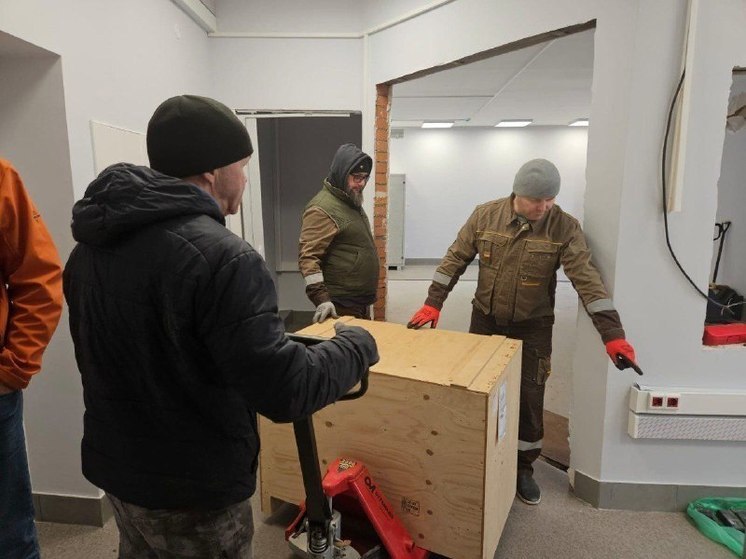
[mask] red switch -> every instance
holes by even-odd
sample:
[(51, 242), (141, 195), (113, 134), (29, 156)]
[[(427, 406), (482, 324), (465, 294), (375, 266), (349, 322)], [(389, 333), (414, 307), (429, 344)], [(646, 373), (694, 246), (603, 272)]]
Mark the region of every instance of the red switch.
[(663, 407), (663, 397), (659, 396), (654, 396), (653, 398), (652, 396), (652, 401), (651, 406), (654, 407)]
[(668, 397), (666, 403), (666, 407), (671, 408), (678, 408), (679, 402), (679, 398), (677, 397)]

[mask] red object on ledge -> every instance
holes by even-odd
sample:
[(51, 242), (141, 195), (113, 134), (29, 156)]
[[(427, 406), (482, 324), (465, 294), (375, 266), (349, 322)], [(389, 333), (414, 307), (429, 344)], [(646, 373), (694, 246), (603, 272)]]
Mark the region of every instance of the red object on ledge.
[(741, 344), (746, 343), (746, 323), (732, 323), (728, 324), (719, 324), (705, 325), (703, 340), (704, 345), (713, 346), (732, 344)]

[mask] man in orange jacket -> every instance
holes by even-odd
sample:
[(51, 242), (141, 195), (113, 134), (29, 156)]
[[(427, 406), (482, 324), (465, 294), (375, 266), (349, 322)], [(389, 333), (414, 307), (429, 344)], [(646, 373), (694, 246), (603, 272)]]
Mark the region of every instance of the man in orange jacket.
[(42, 355), (58, 323), (62, 306), (62, 273), (60, 260), (50, 235), (16, 171), (9, 162), (0, 158), (0, 527), (0, 556), (22, 559), (39, 558), (39, 551), (35, 528), (30, 479), (24, 438), (22, 389), (27, 387), (32, 376), (40, 370)]

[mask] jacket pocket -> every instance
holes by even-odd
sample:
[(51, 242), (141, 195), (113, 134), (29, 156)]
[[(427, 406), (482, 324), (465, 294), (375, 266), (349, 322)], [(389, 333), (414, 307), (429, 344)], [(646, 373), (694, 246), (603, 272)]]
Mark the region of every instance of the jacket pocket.
[(551, 356), (541, 356), (535, 348), (528, 351), (524, 351), (523, 356), (524, 362), (522, 368), (522, 380), (538, 386), (543, 386), (548, 379), (551, 373)]
[(347, 244), (340, 244), (335, 246), (333, 245), (328, 249), (324, 263), (328, 265), (340, 267), (349, 271), (350, 270), (354, 269), (360, 257), (358, 248)]
[(480, 257), (478, 278), (474, 301), (476, 302), (476, 306), (485, 314), (490, 314), (492, 310), (492, 299), (495, 288), (494, 286), (497, 274), (496, 268), (484, 263)]
[(508, 236), (492, 231), (479, 231), (477, 234), (477, 246), (479, 255), (480, 265), (484, 265), (490, 267), (496, 267), (500, 264), (510, 238)]
[(544, 279), (552, 276), (557, 268), (560, 244), (544, 241), (535, 241), (527, 240), (524, 249), (520, 267), (520, 273), (522, 282), (528, 281), (532, 278), (539, 278)]

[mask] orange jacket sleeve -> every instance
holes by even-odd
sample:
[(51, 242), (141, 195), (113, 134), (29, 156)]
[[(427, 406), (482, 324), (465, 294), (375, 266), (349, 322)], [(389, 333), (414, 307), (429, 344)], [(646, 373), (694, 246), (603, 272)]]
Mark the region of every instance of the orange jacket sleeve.
[(0, 382), (12, 388), (25, 388), (33, 375), (40, 370), (42, 355), (58, 324), (62, 307), (62, 271), (59, 256), (49, 233), (16, 171), (7, 161), (0, 159), (0, 348)]

